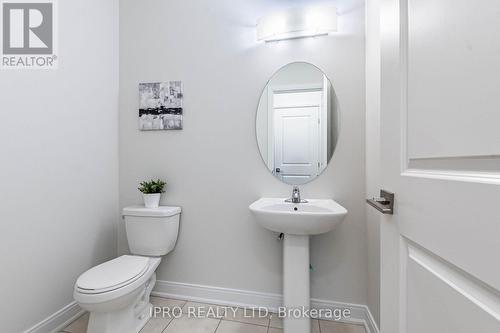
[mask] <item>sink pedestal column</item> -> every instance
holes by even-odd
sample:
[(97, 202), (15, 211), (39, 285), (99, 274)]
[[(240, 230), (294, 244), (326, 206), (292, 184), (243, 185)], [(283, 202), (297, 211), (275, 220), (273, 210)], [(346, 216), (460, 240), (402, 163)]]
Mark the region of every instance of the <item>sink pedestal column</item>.
[[(309, 244), (309, 235), (292, 235), (286, 234), (284, 238), (283, 256), (284, 268), (283, 273), (284, 279), (283, 288), (284, 302), (283, 306), (287, 308), (287, 316), (284, 320), (284, 333), (310, 333), (311, 329), (310, 318), (303, 318), (302, 316), (295, 318), (292, 313), (302, 314), (304, 309), (308, 310), (310, 306), (310, 277)], [(298, 310), (292, 311), (294, 309)]]

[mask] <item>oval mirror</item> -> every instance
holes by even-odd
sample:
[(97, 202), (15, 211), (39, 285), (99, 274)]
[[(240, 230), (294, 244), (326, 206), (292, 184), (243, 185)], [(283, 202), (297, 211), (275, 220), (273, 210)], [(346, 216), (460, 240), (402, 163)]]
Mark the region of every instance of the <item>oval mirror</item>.
[(308, 183), (320, 175), (326, 168), (332, 156), (336, 145), (338, 133), (338, 119), (336, 98), (331, 82), (321, 70), (312, 64), (301, 62), (296, 62), (284, 66), (273, 75), (264, 89), (260, 98), (256, 119), (256, 131), (257, 141), (261, 156), (269, 171), (276, 177), (287, 184), (296, 185)]

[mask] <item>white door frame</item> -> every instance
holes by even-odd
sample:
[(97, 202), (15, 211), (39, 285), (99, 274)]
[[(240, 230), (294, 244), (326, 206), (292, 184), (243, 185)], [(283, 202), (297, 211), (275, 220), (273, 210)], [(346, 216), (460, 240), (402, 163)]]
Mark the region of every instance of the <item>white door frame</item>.
[[(323, 91), (323, 95), (325, 95), (323, 84), (293, 84), (289, 85), (270, 85), (267, 90), (268, 96), (267, 114), (268, 118), (268, 159), (267, 157), (268, 167), (272, 174), (276, 175), (275, 171), (274, 150), (275, 145), (274, 136), (274, 94), (277, 93), (309, 92), (319, 91)], [(320, 115), (326, 107), (324, 104), (324, 97), (320, 106)], [(320, 140), (323, 140), (322, 126), (320, 126), (318, 131)], [(324, 142), (320, 142), (320, 151)], [(313, 107), (318, 105), (309, 105)]]

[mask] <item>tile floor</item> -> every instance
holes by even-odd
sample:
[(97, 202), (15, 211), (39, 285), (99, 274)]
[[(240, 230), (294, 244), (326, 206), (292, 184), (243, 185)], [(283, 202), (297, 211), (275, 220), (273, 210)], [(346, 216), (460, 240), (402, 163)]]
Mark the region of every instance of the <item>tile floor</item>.
[[(225, 307), (178, 300), (155, 297), (151, 297), (151, 302), (154, 306), (159, 307), (173, 309), (182, 309), (182, 316), (175, 316), (178, 318), (173, 318), (168, 314), (164, 316), (159, 315), (150, 319), (140, 333), (283, 333), (282, 320), (276, 316), (272, 314), (268, 316), (249, 316), (249, 310), (239, 309), (235, 311), (229, 310), (225, 312)], [(346, 324), (332, 321), (322, 320), (312, 320), (312, 333), (366, 333), (364, 327), (360, 325)], [(88, 313), (76, 320), (61, 331), (61, 333), (86, 333), (86, 329), (88, 320)], [(187, 316), (189, 307), (201, 310), (196, 310), (201, 316), (195, 318)]]

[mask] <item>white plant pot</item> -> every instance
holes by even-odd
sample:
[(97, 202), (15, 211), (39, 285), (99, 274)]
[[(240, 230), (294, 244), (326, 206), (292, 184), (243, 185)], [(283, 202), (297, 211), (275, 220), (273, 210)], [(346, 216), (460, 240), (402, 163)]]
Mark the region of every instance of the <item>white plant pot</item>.
[(159, 206), (161, 195), (161, 193), (157, 193), (153, 194), (143, 194), (144, 202), (146, 208), (158, 208)]

